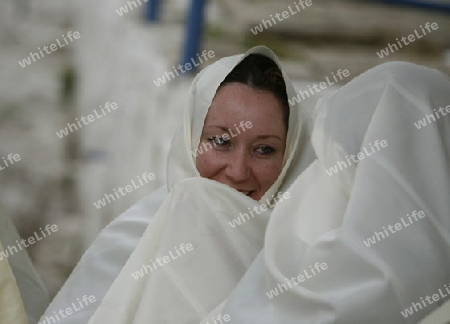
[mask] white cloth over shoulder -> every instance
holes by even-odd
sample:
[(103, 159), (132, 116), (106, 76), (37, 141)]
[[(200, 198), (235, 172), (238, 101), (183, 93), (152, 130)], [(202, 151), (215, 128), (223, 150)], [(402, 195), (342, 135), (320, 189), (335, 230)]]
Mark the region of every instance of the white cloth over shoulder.
[(416, 323), (450, 298), (445, 288), (450, 284), (450, 78), (439, 71), (406, 63), (387, 63), (366, 72), (318, 104), (312, 140), (318, 158), (296, 181), (289, 189), (292, 199), (276, 207), (267, 226), (264, 248), (228, 300), (223, 311), (231, 317), (231, 323), (286, 324), (315, 323), (353, 324), (368, 323)]
[[(0, 288), (1, 292), (0, 319), (0, 323), (25, 323), (19, 314), (23, 309), (30, 324), (35, 324), (48, 305), (49, 301), (48, 293), (42, 281), (35, 270), (31, 261), (25, 249), (20, 250), (17, 245), (20, 237), (11, 219), (0, 206), (0, 241), (3, 246), (0, 245), (0, 251), (7, 254), (8, 258), (4, 260), (5, 254), (3, 254), (0, 260), (0, 273), (1, 281)], [(7, 321), (6, 318), (8, 311), (10, 315), (17, 311), (17, 318), (13, 321)], [(5, 302), (11, 303), (7, 308)]]
[[(21, 295), (17, 286), (15, 277), (7, 259), (0, 260), (0, 323), (7, 323), (28, 324), (29, 322), (22, 300)], [(4, 248), (0, 239), (0, 252), (4, 253)]]
[(41, 323), (48, 323), (50, 318), (54, 313), (65, 309), (85, 295), (95, 297), (96, 303), (90, 303), (83, 308), (64, 318), (60, 317), (59, 324), (80, 324), (87, 323), (113, 282), (120, 272), (145, 231), (162, 202), (167, 195), (167, 189), (163, 187), (144, 198), (130, 208), (105, 227), (91, 246), (85, 253), (65, 283), (41, 318)]
[[(89, 323), (194, 323), (204, 317), (225, 299), (262, 247), (264, 231), (270, 212), (262, 212), (254, 221), (245, 223), (234, 229), (228, 223), (249, 205), (250, 198), (225, 185), (203, 178), (192, 178), (178, 182), (159, 210), (152, 224), (148, 227), (139, 244)], [(221, 197), (219, 202), (216, 197)]]

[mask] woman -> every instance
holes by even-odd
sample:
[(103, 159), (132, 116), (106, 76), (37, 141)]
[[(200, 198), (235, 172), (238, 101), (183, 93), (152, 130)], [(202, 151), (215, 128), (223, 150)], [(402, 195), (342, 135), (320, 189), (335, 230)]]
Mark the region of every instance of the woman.
[[(291, 83), (281, 70), (277, 57), (266, 47), (255, 47), (243, 55), (224, 58), (200, 72), (193, 82), (182, 128), (174, 137), (168, 160), (168, 195), (163, 188), (134, 206), (109, 226), (84, 256), (41, 320), (42, 324), (51, 315), (84, 295), (94, 295), (101, 304), (90, 322), (130, 323), (137, 317), (147, 323), (171, 319), (175, 323), (200, 321), (223, 302), (262, 247), (265, 226), (275, 202), (284, 200), (279, 195), (313, 159), (308, 142), (310, 118), (296, 106), (289, 106), (288, 99), (296, 95)], [(95, 303), (86, 306), (72, 315), (60, 320), (60, 323), (86, 323), (99, 304)], [(234, 228), (229, 224), (236, 218), (245, 213), (256, 217)], [(161, 267), (155, 260), (176, 255), (178, 260), (172, 258)], [(258, 201), (267, 207), (255, 211)], [(103, 297), (114, 279), (114, 283), (105, 298)], [(146, 230), (145, 226), (156, 211), (155, 215)], [(180, 249), (191, 245), (193, 250)], [(176, 271), (176, 285), (172, 282)]]

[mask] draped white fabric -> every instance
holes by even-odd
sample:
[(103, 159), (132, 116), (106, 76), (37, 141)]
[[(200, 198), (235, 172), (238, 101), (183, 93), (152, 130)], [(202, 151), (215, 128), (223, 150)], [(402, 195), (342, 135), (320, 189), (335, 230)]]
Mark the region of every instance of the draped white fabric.
[[(109, 267), (100, 262), (85, 272), (76, 270), (68, 286), (75, 287), (82, 276), (97, 273), (98, 289), (94, 288), (99, 301), (106, 295), (89, 323), (189, 323), (212, 324), (217, 316), (227, 314), (233, 323), (416, 323), (449, 299), (445, 286), (450, 286), (450, 200), (450, 146), (449, 139), (450, 117), (438, 112), (440, 107), (450, 107), (450, 79), (440, 72), (406, 63), (387, 63), (366, 72), (318, 104), (311, 147), (309, 137), (310, 120), (305, 111), (294, 109), (302, 115), (291, 114), (289, 139), (284, 169), (278, 180), (260, 202), (272, 196), (277, 190), (290, 192), (291, 198), (233, 229), (228, 222), (253, 206), (255, 202), (225, 185), (199, 177), (191, 152), (196, 147), (208, 108), (220, 82), (243, 56), (236, 56), (224, 59), (202, 71), (193, 83), (182, 130), (174, 137), (168, 162), (168, 197), (164, 189), (151, 203), (141, 203), (131, 209), (142, 222), (116, 264), (113, 250), (121, 245), (121, 239), (112, 247)], [(65, 323), (86, 323), (98, 303), (81, 317), (68, 317)], [(82, 297), (86, 288), (74, 289), (59, 301)], [(259, 52), (278, 60), (265, 48), (259, 47), (248, 52)], [(154, 261), (168, 256), (170, 261), (159, 267)], [(425, 298), (438, 293), (439, 300), (429, 304)], [(287, 78), (288, 97), (296, 95)], [(53, 309), (64, 305), (53, 302)], [(138, 233), (145, 232), (137, 244)], [(106, 247), (102, 241), (97, 252)], [(186, 251), (186, 245), (191, 244), (193, 249)], [(297, 278), (297, 283), (285, 279)], [(104, 277), (98, 272), (106, 269)], [(150, 218), (157, 213), (146, 229)], [(112, 287), (106, 292), (115, 277)]]
[[(36, 272), (28, 255), (25, 249), (20, 250), (17, 246), (20, 237), (11, 219), (0, 205), (0, 241), (3, 246), (0, 246), (0, 251), (5, 250), (9, 258), (0, 260), (0, 270), (1, 282), (0, 286), (2, 299), (0, 307), (0, 323), (25, 323), (19, 314), (23, 311), (26, 316), (29, 323), (36, 323), (40, 315), (43, 313), (49, 302), (49, 297), (44, 285)], [(7, 316), (13, 314), (17, 311), (17, 321), (6, 321)], [(10, 251), (8, 247), (12, 247)]]
[[(209, 313), (219, 309), (263, 246), (265, 229), (271, 210), (263, 211), (255, 218), (234, 228), (228, 223), (259, 203), (223, 184), (199, 177), (192, 152), (198, 145), (204, 120), (219, 84), (244, 56), (253, 53), (259, 53), (270, 57), (279, 65), (278, 58), (266, 47), (256, 47), (242, 55), (222, 59), (203, 70), (193, 81), (182, 128), (174, 137), (169, 156), (167, 174), (169, 193), (134, 251), (91, 319), (89, 324), (112, 323), (195, 323), (207, 318)], [(284, 181), (296, 176), (301, 170), (290, 166), (307, 165), (305, 156), (298, 154), (298, 149), (308, 146), (307, 133), (308, 118), (298, 106), (291, 107), (283, 170), (277, 180), (260, 200), (265, 201), (275, 195)], [(284, 75), (289, 98), (294, 96), (295, 92), (288, 78)], [(165, 258), (170, 261), (157, 268), (154, 261)], [(146, 265), (148, 270), (138, 279), (136, 271), (143, 271)], [(182, 246), (192, 246), (190, 251), (179, 252)], [(171, 257), (175, 250), (179, 253), (176, 258)], [(309, 161), (314, 158), (310, 154)]]
[[(0, 323), (6, 323), (29, 324), (28, 319), (19, 290), (17, 286), (16, 279), (7, 259), (0, 260)], [(0, 251), (4, 251), (4, 247), (0, 239)]]
[[(263, 324), (336, 323), (348, 324), (373, 323), (416, 323), (450, 298), (445, 287), (450, 286), (450, 116), (445, 116), (446, 108), (450, 109), (450, 78), (438, 71), (406, 63), (387, 63), (366, 72), (318, 104), (312, 140), (317, 159), (298, 178), (289, 190), (293, 199), (276, 207), (267, 226), (264, 248), (231, 295), (222, 311), (231, 317), (231, 323)], [(328, 173), (335, 166), (338, 173)], [(277, 287), (277, 295), (269, 293)], [(350, 154), (357, 155), (354, 163)], [(315, 268), (316, 263), (327, 266)], [(297, 279), (288, 283), (294, 275)]]
[(77, 311), (65, 318), (59, 317), (58, 324), (80, 324), (87, 323), (111, 285), (122, 269), (157, 210), (167, 195), (167, 189), (163, 187), (141, 200), (119, 216), (104, 229), (85, 253), (69, 277), (55, 297), (41, 318), (39, 322), (47, 324), (51, 317), (57, 319), (54, 315), (70, 306), (85, 295), (95, 297), (96, 301), (82, 307), (77, 307)]

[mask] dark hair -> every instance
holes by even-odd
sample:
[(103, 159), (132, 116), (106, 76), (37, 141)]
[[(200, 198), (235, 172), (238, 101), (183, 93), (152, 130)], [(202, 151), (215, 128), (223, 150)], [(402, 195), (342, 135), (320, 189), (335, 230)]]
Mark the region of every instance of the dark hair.
[(250, 54), (239, 63), (233, 69), (220, 84), (219, 88), (227, 84), (234, 82), (238, 82), (257, 89), (270, 91), (280, 102), (282, 107), (283, 119), (287, 131), (289, 124), (289, 112), (290, 110), (287, 96), (286, 87), (282, 72), (276, 63), (268, 57), (260, 54)]

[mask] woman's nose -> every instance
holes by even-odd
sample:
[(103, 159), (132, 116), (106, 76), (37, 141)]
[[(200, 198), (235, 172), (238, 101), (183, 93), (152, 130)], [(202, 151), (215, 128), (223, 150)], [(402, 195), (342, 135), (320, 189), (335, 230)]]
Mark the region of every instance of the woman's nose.
[(235, 182), (241, 182), (248, 179), (250, 175), (251, 164), (250, 157), (245, 152), (239, 151), (232, 155), (230, 158), (225, 172), (229, 179)]

